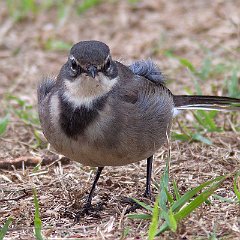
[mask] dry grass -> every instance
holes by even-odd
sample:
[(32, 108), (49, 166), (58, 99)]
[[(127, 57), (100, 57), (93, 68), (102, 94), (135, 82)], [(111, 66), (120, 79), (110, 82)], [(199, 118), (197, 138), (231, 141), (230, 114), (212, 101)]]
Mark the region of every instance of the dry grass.
[[(98, 39), (110, 44), (114, 58), (128, 64), (131, 60), (152, 57), (169, 77), (169, 87), (174, 93), (183, 94), (187, 88), (194, 90), (193, 78), (189, 72), (181, 66), (176, 58), (170, 58), (163, 54), (171, 50), (176, 55), (190, 60), (193, 65), (199, 69), (204, 58), (208, 55), (204, 49), (208, 49), (214, 65), (224, 62), (228, 65), (235, 64), (240, 57), (240, 24), (239, 13), (240, 5), (238, 1), (156, 1), (150, 0), (131, 5), (126, 1), (111, 3), (103, 3), (79, 16), (72, 13), (59, 20), (55, 10), (51, 9), (45, 14), (32, 15), (20, 22), (15, 22), (7, 14), (7, 10), (3, 0), (0, 4), (0, 53), (1, 85), (0, 92), (1, 104), (0, 115), (4, 116), (10, 105), (17, 110), (19, 106), (13, 101), (5, 101), (3, 97), (5, 93), (10, 93), (36, 106), (36, 85), (43, 74), (56, 74), (67, 58), (67, 51), (45, 50), (45, 44), (49, 39), (64, 41), (71, 44), (84, 39)], [(94, 202), (107, 202), (99, 218), (87, 216), (77, 224), (73, 224), (72, 214), (80, 207), (93, 179), (94, 169), (83, 167), (77, 163), (63, 164), (59, 162), (42, 167), (37, 171), (30, 167), (8, 170), (0, 169), (0, 225), (4, 223), (9, 215), (13, 216), (14, 220), (6, 237), (13, 239), (32, 239), (34, 212), (32, 188), (37, 188), (43, 227), (43, 234), (47, 237), (59, 237), (94, 239), (119, 239), (129, 229), (126, 239), (146, 239), (149, 222), (129, 220), (124, 214), (127, 206), (121, 203), (122, 196), (141, 198), (145, 182), (145, 161), (121, 167), (106, 167), (99, 182)], [(232, 172), (240, 168), (240, 133), (232, 131), (230, 115), (219, 114), (218, 125), (222, 126), (226, 123), (226, 132), (206, 134), (214, 144), (210, 146), (199, 143), (186, 143), (173, 141), (172, 146), (170, 175), (177, 181), (182, 192), (216, 176)], [(218, 239), (240, 239), (240, 212), (239, 205), (213, 199), (210, 205), (205, 204), (181, 224), (177, 233), (164, 233), (162, 239), (206, 239), (214, 230)], [(15, 115), (11, 114), (11, 122), (6, 133), (0, 139), (0, 161), (12, 160), (20, 157), (33, 158), (56, 155), (46, 149), (34, 148), (35, 139), (33, 133), (33, 126), (27, 126)], [(212, 74), (200, 85), (206, 94), (225, 95), (224, 80), (232, 74), (227, 68), (220, 74)], [(164, 161), (167, 150), (164, 146), (155, 157), (153, 180), (158, 183), (165, 164)], [(217, 193), (223, 197), (234, 199), (233, 182), (230, 178)], [(192, 126), (193, 117), (190, 113), (178, 117), (184, 125)], [(239, 113), (234, 122), (240, 123)], [(173, 129), (179, 126), (175, 123)]]

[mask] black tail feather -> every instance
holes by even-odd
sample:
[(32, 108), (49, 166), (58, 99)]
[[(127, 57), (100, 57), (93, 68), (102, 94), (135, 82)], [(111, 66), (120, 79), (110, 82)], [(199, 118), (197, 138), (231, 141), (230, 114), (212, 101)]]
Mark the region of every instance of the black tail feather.
[(209, 96), (195, 95), (191, 96), (187, 95), (175, 95), (173, 96), (175, 107), (175, 108), (180, 110), (183, 109), (198, 109), (209, 110), (228, 111), (240, 111), (240, 99), (227, 97), (213, 96)]

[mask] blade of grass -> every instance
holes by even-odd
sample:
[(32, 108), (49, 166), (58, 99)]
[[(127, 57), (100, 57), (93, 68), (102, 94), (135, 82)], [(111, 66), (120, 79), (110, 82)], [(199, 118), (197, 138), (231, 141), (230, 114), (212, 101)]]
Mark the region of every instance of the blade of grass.
[(72, 44), (59, 40), (52, 39), (48, 39), (45, 43), (44, 46), (44, 50), (51, 51), (62, 51), (69, 50), (71, 48)]
[(237, 180), (240, 181), (240, 177), (238, 176), (240, 176), (240, 172), (235, 176), (234, 181), (234, 185), (233, 183), (234, 187), (233, 185), (234, 189), (234, 192), (237, 197), (239, 204), (240, 202), (240, 192), (237, 185)]
[(196, 73), (196, 69), (195, 68), (190, 61), (184, 58), (179, 58), (179, 62), (184, 66), (188, 68), (191, 72)]
[(167, 214), (168, 208), (167, 204), (168, 198), (172, 200), (173, 200), (172, 196), (169, 196), (171, 195), (166, 193), (168, 193), (169, 183), (169, 167), (171, 156), (171, 148), (169, 147), (168, 151), (168, 155), (165, 166), (163, 175), (162, 175), (159, 188), (159, 194), (156, 200), (154, 208), (155, 213), (153, 215), (152, 220), (150, 224), (149, 231), (149, 239), (154, 239), (156, 235), (158, 230), (157, 230), (160, 219), (165, 219), (165, 220), (170, 226), (170, 228), (172, 228), (171, 224), (173, 223), (169, 220), (168, 212)]
[(176, 182), (173, 178), (173, 188), (176, 199), (177, 200), (179, 200), (181, 196), (180, 195), (178, 187)]
[(33, 134), (34, 132), (34, 136), (36, 140), (36, 142), (32, 147), (36, 149), (37, 148), (41, 146), (42, 142), (39, 131), (35, 129), (34, 130)]
[(129, 227), (125, 228), (123, 232), (121, 238), (120, 236), (120, 240), (122, 240), (126, 239), (127, 235), (130, 233), (131, 229), (132, 228)]
[(156, 236), (158, 236), (162, 233), (169, 229), (169, 227), (167, 223), (165, 222), (159, 227), (161, 228), (157, 231)]
[(196, 91), (196, 92), (198, 95), (202, 95), (202, 91), (198, 81), (195, 76), (192, 76), (194, 84)]
[(136, 4), (140, 2), (142, 0), (129, 0), (127, 1), (131, 4)]
[(131, 199), (140, 205), (140, 206), (147, 210), (152, 212), (153, 210), (153, 208), (149, 205), (145, 204), (145, 203), (138, 200), (134, 198)]
[(7, 128), (9, 121), (9, 115), (7, 115), (3, 118), (0, 118), (0, 135), (4, 134)]
[(212, 70), (212, 63), (210, 58), (209, 56), (205, 58), (202, 65), (200, 71), (199, 69), (198, 75), (202, 80), (206, 80), (209, 76), (209, 75)]
[(159, 199), (160, 201), (159, 196), (158, 196), (155, 201), (153, 211), (152, 218), (149, 228), (148, 234), (148, 238), (149, 240), (153, 240), (155, 237), (157, 231), (158, 225), (159, 215), (160, 211), (158, 207)]
[(95, 6), (100, 4), (102, 1), (103, 0), (86, 0), (82, 1), (82, 3), (78, 6), (77, 10), (78, 14), (80, 14)]
[(191, 140), (191, 137), (189, 135), (182, 133), (180, 133), (172, 132), (171, 136), (174, 140), (187, 141)]
[(214, 119), (217, 113), (216, 111), (211, 111), (207, 112), (202, 110), (198, 110), (195, 114), (193, 111), (193, 114), (196, 119), (200, 125), (209, 131), (213, 132), (215, 131), (219, 131), (218, 127), (217, 127), (215, 122)]
[(161, 210), (166, 211), (167, 211), (167, 206), (166, 204), (168, 199), (167, 198), (166, 190), (168, 190), (169, 184), (169, 176), (168, 165), (168, 161), (166, 161), (166, 164), (163, 175), (162, 175), (160, 183), (160, 190), (159, 205), (161, 209)]
[(4, 240), (3, 239), (7, 232), (9, 227), (13, 220), (12, 216), (11, 218), (10, 216), (5, 223), (0, 231), (0, 240)]
[(152, 215), (148, 214), (128, 214), (127, 217), (131, 219), (144, 219), (145, 220), (153, 218), (152, 217)]
[(185, 207), (178, 212), (174, 215), (177, 222), (178, 221), (179, 221), (186, 217), (191, 213), (199, 206), (207, 200), (209, 196), (213, 194), (221, 185), (228, 176), (225, 176), (223, 179), (209, 187), (208, 189), (203, 192), (193, 200)]
[(170, 208), (168, 212), (164, 211), (161, 213), (163, 214), (161, 214), (164, 219), (166, 224), (167, 224), (167, 229), (169, 229), (174, 232), (176, 231), (177, 227), (177, 223), (175, 218), (171, 209)]
[(168, 212), (168, 223), (167, 221), (169, 228), (172, 230), (170, 231), (176, 232), (177, 228), (177, 222), (173, 213), (172, 209), (170, 208)]
[(230, 80), (227, 81), (227, 84), (228, 96), (231, 97), (239, 98), (240, 96), (240, 92), (239, 81), (236, 67), (232, 72), (232, 76), (231, 76)]
[(195, 195), (204, 188), (212, 184), (217, 181), (222, 181), (220, 180), (224, 179), (224, 176), (220, 176), (212, 180), (207, 181), (196, 187), (191, 190), (190, 190), (186, 193), (177, 201), (172, 205), (172, 209), (174, 213), (175, 212), (177, 211), (185, 204)]
[(202, 142), (208, 145), (212, 145), (212, 143), (209, 139), (204, 137), (199, 133), (195, 133), (192, 135), (192, 139), (197, 141)]
[(40, 218), (39, 203), (37, 198), (37, 194), (36, 189), (33, 189), (34, 199), (34, 205), (35, 209), (34, 222), (35, 235), (37, 240), (43, 240), (42, 234), (41, 233), (42, 223)]
[(167, 189), (165, 189), (165, 191), (167, 198), (168, 202), (172, 205), (174, 202), (173, 196), (169, 193)]
[[(33, 106), (26, 101), (20, 98), (10, 94), (6, 95), (6, 100), (9, 101), (13, 102), (13, 104), (10, 104), (8, 109), (12, 114), (17, 115), (17, 117), (27, 125), (29, 125), (33, 127), (34, 128), (38, 127), (40, 124), (39, 118), (37, 113), (34, 109)], [(17, 104), (17, 106), (14, 105)]]
[(214, 194), (211, 196), (215, 199), (217, 199), (221, 201), (222, 202), (232, 203), (236, 203), (236, 201), (232, 199), (228, 198), (222, 197), (216, 194)]
[[(225, 179), (229, 177), (229, 175), (227, 176), (221, 176), (209, 181), (205, 182), (184, 194), (181, 198), (172, 205), (171, 209), (173, 213), (174, 219), (176, 220), (176, 224), (182, 219), (192, 212), (197, 207), (201, 204), (212, 194), (211, 190), (215, 190), (213, 192), (218, 188)], [(213, 184), (212, 186), (208, 188), (205, 192), (202, 192), (206, 195), (201, 195), (198, 196), (191, 202), (185, 207), (181, 210), (180, 210), (182, 206), (183, 206), (190, 201), (190, 199), (205, 187), (209, 186), (209, 185)], [(160, 227), (156, 235), (157, 236), (158, 236), (165, 231), (169, 229), (169, 224), (165, 221)], [(213, 183), (215, 182), (218, 181), (215, 185)], [(207, 194), (208, 194), (210, 195), (208, 197)]]

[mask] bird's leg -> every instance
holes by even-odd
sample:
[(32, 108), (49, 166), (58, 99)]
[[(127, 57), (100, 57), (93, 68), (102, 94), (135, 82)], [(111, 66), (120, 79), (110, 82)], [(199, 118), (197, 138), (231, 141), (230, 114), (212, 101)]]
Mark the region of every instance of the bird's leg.
[(84, 215), (89, 213), (89, 212), (92, 208), (92, 200), (95, 189), (100, 176), (102, 171), (104, 167), (98, 167), (91, 189), (86, 202), (83, 207), (83, 209), (82, 209), (78, 212), (77, 212), (75, 217), (76, 221), (79, 221), (80, 217)]
[[(151, 184), (152, 168), (153, 160), (153, 156), (149, 156), (151, 157), (147, 158), (147, 169), (146, 182), (146, 186), (145, 191), (143, 196), (150, 199), (151, 197)], [(135, 211), (137, 209), (141, 208), (141, 207), (138, 203), (134, 202), (133, 201), (132, 199), (130, 200), (129, 201), (130, 204), (131, 202), (132, 206), (126, 210), (126, 213), (129, 213)]]
[(91, 206), (91, 204), (92, 200), (96, 185), (98, 181), (100, 176), (103, 169), (103, 167), (98, 167), (95, 177), (94, 181), (89, 194), (85, 205), (87, 206)]
[(146, 183), (146, 187), (144, 195), (144, 197), (149, 198), (151, 198), (151, 184), (152, 168), (153, 160), (153, 156), (150, 156), (147, 160), (147, 170)]

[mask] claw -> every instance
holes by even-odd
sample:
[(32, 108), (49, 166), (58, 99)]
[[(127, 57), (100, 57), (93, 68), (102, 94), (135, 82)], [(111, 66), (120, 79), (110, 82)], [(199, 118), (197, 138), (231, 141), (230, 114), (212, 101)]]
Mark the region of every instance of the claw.
[(94, 206), (92, 204), (86, 203), (83, 207), (82, 209), (77, 212), (76, 212), (74, 221), (76, 222), (76, 223), (80, 221), (81, 218), (87, 215), (90, 215), (96, 218), (100, 218), (100, 214), (98, 212), (102, 211), (103, 209), (103, 205), (104, 205), (103, 203), (99, 203)]
[(124, 203), (132, 205), (126, 210), (125, 214), (130, 214), (128, 213), (133, 212), (138, 209), (142, 208), (141, 205), (140, 205), (133, 200), (133, 199), (126, 197), (122, 199), (121, 202)]

